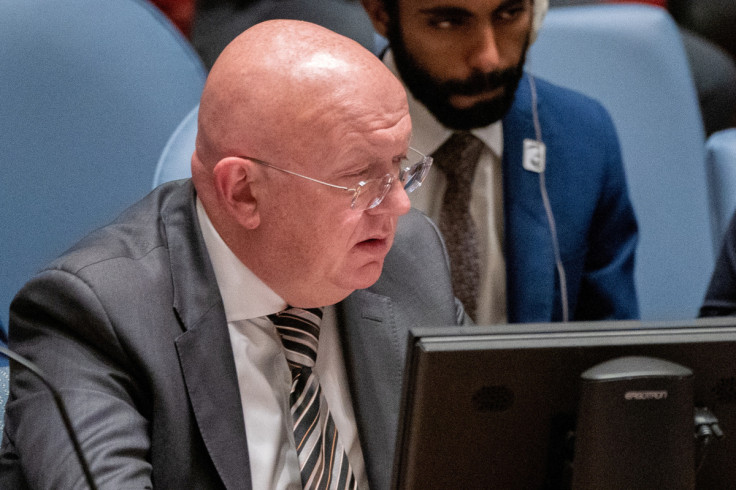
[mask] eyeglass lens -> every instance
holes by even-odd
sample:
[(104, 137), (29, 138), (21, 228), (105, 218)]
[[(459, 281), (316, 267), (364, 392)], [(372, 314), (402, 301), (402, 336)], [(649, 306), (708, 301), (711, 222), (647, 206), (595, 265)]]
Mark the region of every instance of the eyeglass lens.
[(393, 180), (388, 173), (383, 178), (371, 179), (360, 184), (357, 189), (357, 194), (354, 200), (353, 208), (362, 210), (371, 209), (379, 205), (383, 200), (389, 191)]
[[(394, 179), (389, 173), (380, 178), (372, 179), (360, 183), (356, 188), (356, 192), (351, 207), (360, 210), (372, 209), (380, 204), (389, 192)], [(431, 165), (431, 160), (421, 155), (419, 161), (413, 161), (408, 158), (404, 158), (401, 163), (398, 179), (401, 183), (408, 194), (420, 186), (426, 175)]]

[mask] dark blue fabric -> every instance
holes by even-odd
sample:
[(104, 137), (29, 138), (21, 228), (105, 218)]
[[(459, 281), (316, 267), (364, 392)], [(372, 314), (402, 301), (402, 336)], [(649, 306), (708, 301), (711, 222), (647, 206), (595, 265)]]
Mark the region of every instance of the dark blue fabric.
[[(617, 135), (609, 115), (599, 103), (578, 93), (535, 78), (538, 113), (543, 141), (546, 146), (546, 187), (555, 220), (561, 255), (566, 275), (570, 320), (588, 320), (637, 318), (639, 313), (633, 275), (634, 257), (637, 240), (637, 226), (627, 189)], [(503, 121), (504, 145), (503, 162), (508, 322), (535, 322), (558, 321), (562, 319), (560, 284), (556, 272), (551, 235), (540, 188), (540, 174), (526, 170), (522, 167), (523, 139), (536, 139), (529, 79), (525, 74), (518, 88), (513, 106)]]

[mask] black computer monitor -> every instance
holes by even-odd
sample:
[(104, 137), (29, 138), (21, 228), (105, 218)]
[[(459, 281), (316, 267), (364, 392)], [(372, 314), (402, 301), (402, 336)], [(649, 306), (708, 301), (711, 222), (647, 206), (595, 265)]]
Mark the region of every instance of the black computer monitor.
[[(698, 490), (736, 488), (736, 318), (665, 322), (607, 322), (539, 324), (415, 329), (410, 335), (394, 476), (394, 489), (458, 488), (535, 489), (569, 488), (575, 468), (575, 443), (581, 387), (581, 373), (607, 361), (633, 356), (657, 359), (688, 368), (693, 372), (691, 403), (706, 420), (700, 431), (723, 429), (724, 437), (701, 437), (695, 441), (693, 459)], [(693, 415), (693, 434), (697, 430)], [(652, 471), (667, 471), (653, 466)], [(621, 435), (631, 428), (623, 427)]]

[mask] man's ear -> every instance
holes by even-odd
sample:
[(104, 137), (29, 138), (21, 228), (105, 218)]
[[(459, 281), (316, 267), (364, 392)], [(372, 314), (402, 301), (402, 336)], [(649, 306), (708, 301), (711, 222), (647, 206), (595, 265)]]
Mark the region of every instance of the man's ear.
[(253, 188), (254, 184), (253, 164), (247, 160), (235, 157), (228, 157), (219, 161), (213, 169), (214, 183), (218, 199), (231, 218), (247, 229), (256, 229), (260, 223), (259, 204)]
[(382, 0), (361, 0), (363, 7), (367, 13), (371, 20), (374, 28), (377, 33), (385, 37), (387, 37), (389, 17)]

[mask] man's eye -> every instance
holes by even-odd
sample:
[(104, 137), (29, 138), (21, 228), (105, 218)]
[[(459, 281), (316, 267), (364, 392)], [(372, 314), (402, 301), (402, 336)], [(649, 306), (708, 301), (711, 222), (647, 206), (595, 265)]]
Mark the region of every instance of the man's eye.
[(447, 30), (460, 27), (466, 25), (466, 20), (464, 17), (456, 16), (447, 16), (443, 17), (429, 18), (429, 25), (436, 29)]
[(351, 172), (344, 174), (344, 178), (351, 181), (360, 181), (367, 180), (370, 176), (371, 173), (369, 168), (362, 169)]
[(506, 9), (496, 13), (496, 18), (500, 20), (505, 22), (512, 21), (517, 18), (525, 12), (525, 8), (522, 6), (520, 7), (514, 7)]

